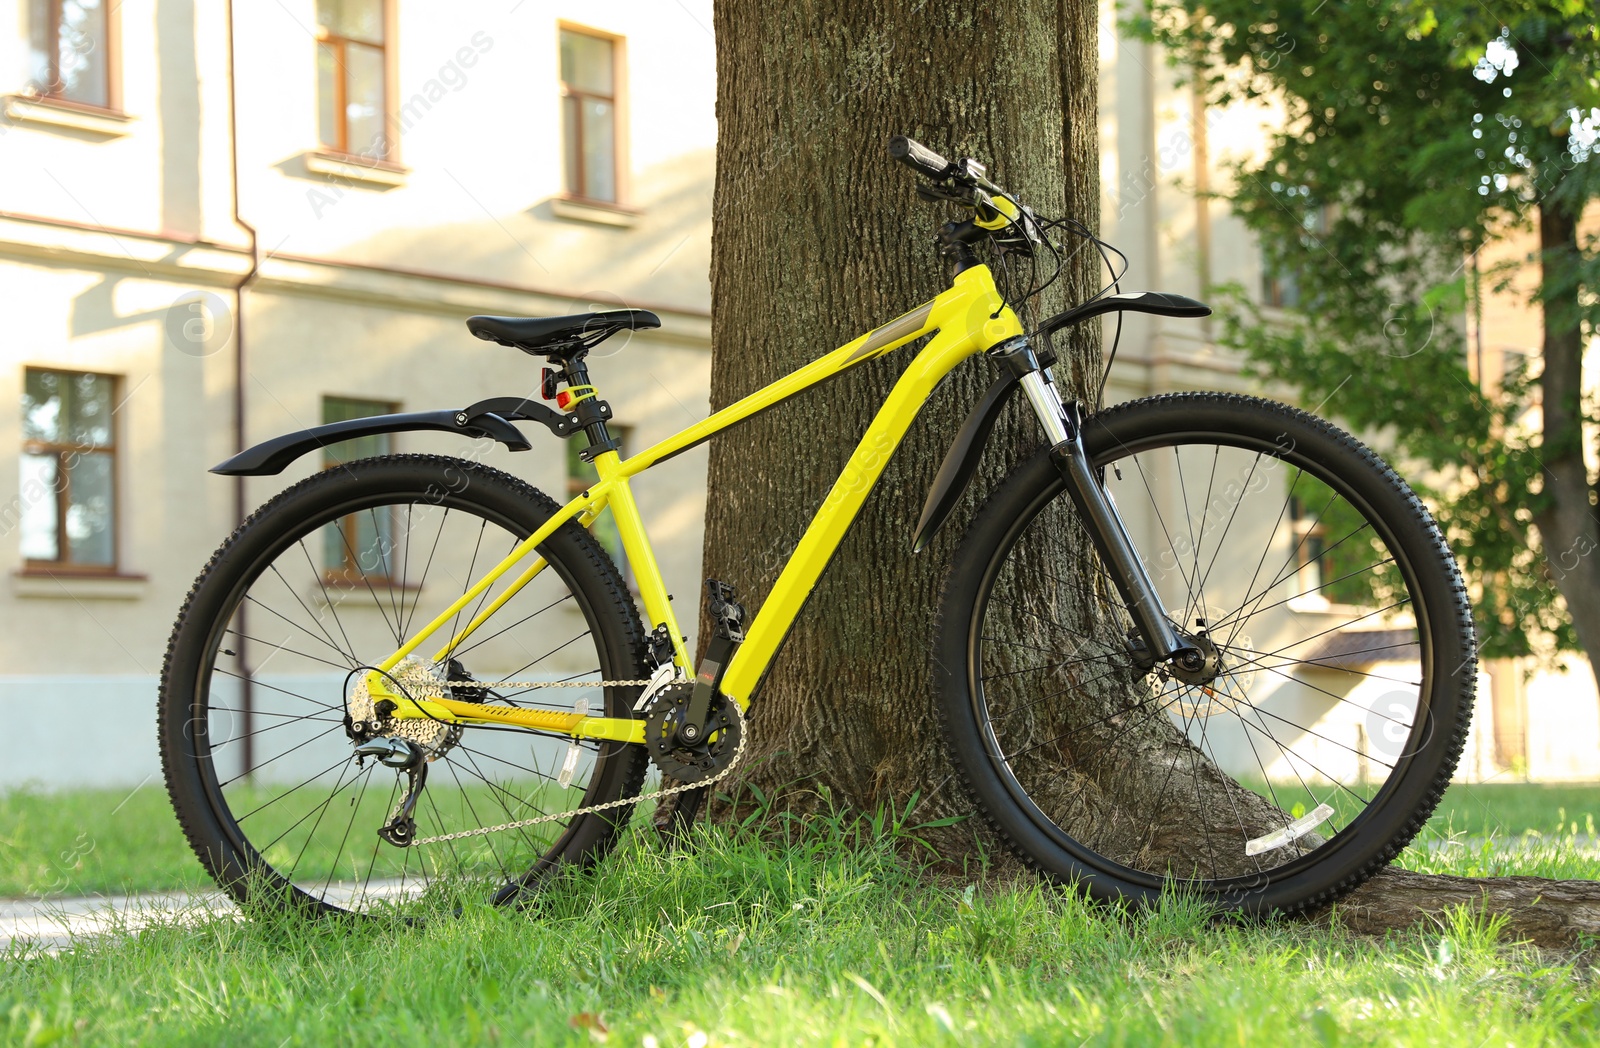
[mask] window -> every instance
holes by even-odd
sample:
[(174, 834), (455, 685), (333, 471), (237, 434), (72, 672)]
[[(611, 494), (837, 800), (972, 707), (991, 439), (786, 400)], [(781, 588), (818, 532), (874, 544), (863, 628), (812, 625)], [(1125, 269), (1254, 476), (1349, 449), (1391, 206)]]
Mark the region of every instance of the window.
[(41, 97), (108, 109), (116, 108), (112, 38), (115, 4), (107, 0), (27, 0), (29, 81), (31, 92)]
[[(1294, 270), (1281, 259), (1276, 259), (1264, 252), (1262, 268), (1262, 301), (1265, 306), (1289, 309), (1300, 308), (1305, 302)], [(1289, 203), (1279, 205), (1301, 216), (1300, 223), (1304, 232), (1299, 238), (1301, 250), (1308, 252), (1325, 250), (1320, 239), (1327, 234), (1330, 224), (1330, 209), (1326, 206), (1311, 206), (1305, 201), (1310, 191), (1304, 187), (1289, 187), (1285, 191), (1291, 198)], [(1283, 189), (1279, 183), (1272, 183), (1274, 191)], [(1297, 204), (1294, 198), (1297, 188), (1299, 199)]]
[(116, 448), (114, 430), (117, 378), (109, 375), (28, 368), (22, 398), (23, 442), (21, 465), (21, 547), (26, 568), (91, 573), (116, 573)]
[[(345, 517), (324, 529), (324, 570), (329, 581), (359, 583), (386, 580), (390, 577), (389, 565), (394, 552), (395, 530), (391, 513), (386, 510), (370, 510)], [(391, 454), (392, 434), (376, 434), (343, 441), (324, 449), (324, 466), (332, 469), (355, 459)], [(399, 408), (395, 403), (331, 396), (323, 399), (323, 424), (392, 413)]]
[(1378, 581), (1371, 529), (1348, 502), (1308, 475), (1301, 474), (1295, 484), (1297, 494), (1290, 498), (1288, 511), (1298, 602), (1314, 607), (1370, 605), (1373, 601), (1373, 584)]
[(620, 39), (564, 27), (560, 31), (560, 67), (566, 193), (573, 198), (610, 203), (618, 202), (618, 148), (619, 134), (618, 101)]
[(1303, 597), (1327, 599), (1322, 593), (1324, 549), (1326, 530), (1322, 523), (1299, 497), (1291, 497), (1289, 511), (1298, 594)]
[[(567, 493), (569, 499), (581, 493), (598, 480), (598, 474), (593, 465), (581, 457), (580, 441), (571, 438), (566, 441), (567, 457)], [(626, 579), (630, 578), (626, 555), (614, 517), (608, 513), (597, 519), (590, 528), (591, 533), (611, 557)], [(612, 425), (610, 429), (613, 439), (617, 442), (619, 454), (626, 456), (631, 434), (629, 428)]]
[(385, 0), (317, 0), (318, 29), (317, 34), (318, 122), (320, 143), (329, 150), (372, 160), (388, 160), (390, 151), (385, 129), (387, 113)]
[(1293, 309), (1299, 305), (1300, 299), (1298, 284), (1294, 273), (1287, 269), (1280, 269), (1272, 263), (1270, 259), (1264, 259), (1262, 278), (1263, 276), (1262, 296), (1263, 304), (1272, 307)]

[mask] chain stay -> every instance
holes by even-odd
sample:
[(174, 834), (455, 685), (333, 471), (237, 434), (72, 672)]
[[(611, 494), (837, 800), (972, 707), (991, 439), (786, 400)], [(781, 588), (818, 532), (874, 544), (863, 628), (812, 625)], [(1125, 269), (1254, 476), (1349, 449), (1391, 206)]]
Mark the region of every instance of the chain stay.
[[(733, 772), (742, 758), (745, 743), (742, 731), (739, 746), (728, 766), (711, 778), (700, 782), (685, 784), (568, 811), (451, 833), (413, 839), (406, 847), (416, 847), (503, 832), (540, 824), (568, 819), (712, 786)], [(644, 687), (651, 684), (653, 680), (615, 680), (611, 681), (523, 682), (514, 681), (486, 682), (469, 681), (451, 682), (467, 687), (495, 690), (506, 688), (528, 689), (554, 687)], [(736, 702), (728, 702), (733, 717), (742, 725), (743, 713)]]

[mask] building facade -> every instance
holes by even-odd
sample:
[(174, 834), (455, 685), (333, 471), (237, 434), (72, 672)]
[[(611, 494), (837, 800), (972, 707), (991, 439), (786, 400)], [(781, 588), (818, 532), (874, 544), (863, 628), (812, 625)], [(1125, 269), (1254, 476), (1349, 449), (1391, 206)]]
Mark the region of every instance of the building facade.
[[(626, 305), (656, 310), (663, 327), (605, 343), (591, 364), (627, 441), (639, 448), (706, 414), (709, 377), (708, 263), (715, 121), (710, 6), (532, 0), (509, 11), (385, 0), (297, 0), (231, 5), (154, 0), (0, 0), (0, 404), (0, 437), (16, 450), (0, 460), (0, 616), (16, 625), (0, 679), (10, 753), (0, 783), (136, 784), (157, 771), (152, 707), (167, 633), (191, 582), (240, 515), (325, 463), (309, 455), (280, 476), (238, 482), (206, 472), (239, 446), (353, 415), (462, 406), (491, 395), (536, 395), (541, 360), (471, 338), (461, 321), (471, 314), (558, 315)], [(704, 450), (683, 455), (636, 485), (676, 593), (698, 593)], [(366, 450), (466, 454), (518, 475), (563, 501), (585, 468), (551, 438), (518, 455), (441, 435), (400, 433)]]
[[(0, 0), (0, 439), (16, 449), (0, 460), (0, 615), (14, 624), (0, 683), (10, 745), (0, 784), (136, 785), (157, 776), (153, 703), (166, 635), (192, 579), (246, 511), (325, 464), (308, 456), (279, 477), (225, 480), (206, 471), (239, 448), (296, 428), (383, 411), (462, 406), (487, 396), (535, 393), (540, 361), (469, 338), (460, 321), (472, 313), (555, 315), (623, 305), (656, 310), (664, 326), (601, 346), (592, 367), (631, 447), (642, 447), (706, 414), (709, 379), (709, 264), (715, 135), (715, 61), (709, 0), (669, 4), (527, 0), (504, 11), (396, 0), (286, 0), (272, 4), (153, 0)], [(1101, 9), (1102, 230), (1131, 260), (1123, 287), (1194, 295), (1229, 281), (1260, 289), (1269, 304), (1292, 302), (1292, 291), (1272, 281), (1246, 228), (1206, 192), (1224, 187), (1228, 162), (1256, 145), (1278, 116), (1269, 107), (1208, 109), (1179, 85), (1159, 49), (1121, 37), (1110, 3)], [(1594, 778), (1600, 716), (1585, 665), (1564, 676), (1491, 666), (1462, 775)], [(1178, 389), (1250, 390), (1236, 359), (1216, 346), (1209, 322), (1127, 315), (1107, 402)], [(706, 461), (702, 448), (640, 478), (637, 490), (674, 593), (697, 593)], [(401, 433), (362, 450), (474, 454), (560, 498), (583, 483), (583, 466), (552, 440), (520, 455), (436, 435)], [(1133, 519), (1142, 548), (1156, 548), (1153, 521)], [(1322, 614), (1304, 602), (1283, 615)]]

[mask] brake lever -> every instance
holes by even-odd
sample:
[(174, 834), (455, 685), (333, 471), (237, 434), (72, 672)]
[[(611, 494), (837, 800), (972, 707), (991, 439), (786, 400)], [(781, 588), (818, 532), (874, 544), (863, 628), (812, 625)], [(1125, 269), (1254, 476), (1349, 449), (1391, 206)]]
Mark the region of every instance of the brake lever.
[(918, 196), (929, 202), (944, 202), (967, 203), (967, 191), (960, 189), (947, 188), (941, 185), (926, 183), (918, 183), (915, 188)]

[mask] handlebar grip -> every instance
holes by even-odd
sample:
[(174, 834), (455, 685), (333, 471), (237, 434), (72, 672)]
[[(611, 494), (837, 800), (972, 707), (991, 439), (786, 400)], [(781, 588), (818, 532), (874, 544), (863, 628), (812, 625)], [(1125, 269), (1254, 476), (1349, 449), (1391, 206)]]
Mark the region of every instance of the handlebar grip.
[(887, 146), (890, 157), (935, 180), (944, 179), (952, 173), (954, 165), (934, 151), (903, 135), (897, 135), (890, 138)]

